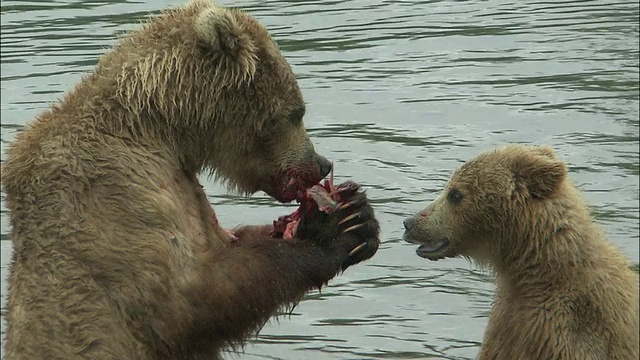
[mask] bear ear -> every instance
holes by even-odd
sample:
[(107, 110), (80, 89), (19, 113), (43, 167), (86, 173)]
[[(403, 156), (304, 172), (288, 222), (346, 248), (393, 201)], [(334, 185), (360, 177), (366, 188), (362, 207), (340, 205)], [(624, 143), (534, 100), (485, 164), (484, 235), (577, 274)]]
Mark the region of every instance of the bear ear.
[(568, 170), (565, 163), (551, 156), (548, 151), (549, 147), (531, 149), (531, 152), (521, 154), (512, 160), (511, 169), (514, 175), (516, 182), (520, 184), (517, 188), (526, 189), (533, 198), (540, 199), (550, 196), (560, 185), (564, 181), (568, 174)]
[(209, 5), (202, 10), (197, 16), (195, 20), (194, 29), (198, 40), (207, 48), (221, 56), (227, 62), (231, 61), (235, 71), (241, 72), (234, 75), (245, 79), (252, 78), (255, 71), (257, 60), (257, 48), (252, 38), (250, 33), (243, 24), (253, 19), (243, 15), (240, 11), (225, 8), (213, 5)]
[(554, 151), (553, 147), (546, 145), (540, 145), (538, 146), (531, 146), (532, 151), (533, 151), (538, 154), (544, 156), (546, 156), (552, 159), (556, 159), (555, 151)]

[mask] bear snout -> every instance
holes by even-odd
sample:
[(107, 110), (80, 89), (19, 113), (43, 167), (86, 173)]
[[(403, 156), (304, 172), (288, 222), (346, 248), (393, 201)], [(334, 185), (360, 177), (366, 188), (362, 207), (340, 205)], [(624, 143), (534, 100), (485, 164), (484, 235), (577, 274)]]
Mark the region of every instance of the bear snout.
[(326, 158), (320, 155), (316, 154), (316, 162), (318, 166), (319, 171), (323, 178), (329, 174), (331, 172), (332, 168), (332, 163)]
[(420, 234), (416, 234), (416, 231), (411, 231), (416, 229), (417, 220), (415, 216), (406, 218), (403, 222), (405, 229), (403, 236), (404, 241), (413, 244), (420, 244), (422, 243)]
[(405, 230), (405, 232), (410, 232), (415, 225), (415, 218), (413, 217), (409, 217), (404, 220), (403, 223)]

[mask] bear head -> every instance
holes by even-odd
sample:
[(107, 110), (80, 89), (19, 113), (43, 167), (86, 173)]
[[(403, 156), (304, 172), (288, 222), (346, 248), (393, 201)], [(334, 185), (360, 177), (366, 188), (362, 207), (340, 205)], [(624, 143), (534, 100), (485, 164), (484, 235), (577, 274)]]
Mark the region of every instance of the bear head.
[(538, 246), (535, 242), (547, 237), (544, 232), (559, 225), (565, 217), (562, 213), (567, 207), (558, 206), (556, 200), (564, 196), (559, 190), (567, 177), (567, 165), (556, 158), (553, 149), (547, 146), (508, 145), (480, 155), (466, 163), (453, 173), (442, 193), (424, 209), (404, 221), (406, 241), (422, 245), (416, 251), (419, 256), (432, 260), (460, 256), (470, 258), (482, 264), (492, 265), (527, 248)]
[(93, 80), (103, 83), (102, 91), (108, 91), (109, 83), (115, 91), (114, 97), (126, 114), (116, 126), (129, 129), (140, 140), (151, 144), (160, 143), (176, 155), (186, 172), (195, 173), (208, 170), (232, 189), (248, 194), (261, 190), (280, 201), (287, 202), (299, 197), (302, 190), (318, 182), (331, 171), (331, 162), (316, 153), (304, 126), (305, 103), (292, 70), (264, 26), (242, 11), (220, 7), (204, 0), (196, 0), (183, 7), (170, 10), (152, 19), (139, 31), (124, 39), (100, 60)]

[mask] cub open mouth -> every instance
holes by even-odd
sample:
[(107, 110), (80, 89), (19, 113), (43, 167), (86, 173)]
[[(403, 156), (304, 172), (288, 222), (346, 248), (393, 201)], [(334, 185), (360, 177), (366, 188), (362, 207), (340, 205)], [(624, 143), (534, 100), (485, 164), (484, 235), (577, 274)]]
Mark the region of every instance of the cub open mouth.
[(450, 244), (449, 239), (445, 238), (437, 242), (432, 244), (424, 244), (419, 247), (416, 251), (417, 255), (421, 257), (433, 260), (444, 258), (444, 255), (440, 253), (447, 248)]

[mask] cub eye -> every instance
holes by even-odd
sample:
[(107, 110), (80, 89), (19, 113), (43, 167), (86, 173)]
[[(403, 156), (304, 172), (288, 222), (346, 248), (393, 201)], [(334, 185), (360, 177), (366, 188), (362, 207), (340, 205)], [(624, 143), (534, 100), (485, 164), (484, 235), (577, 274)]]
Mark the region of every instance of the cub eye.
[(447, 195), (447, 199), (450, 203), (454, 204), (458, 204), (463, 198), (463, 196), (462, 194), (459, 190), (454, 188), (449, 191)]

